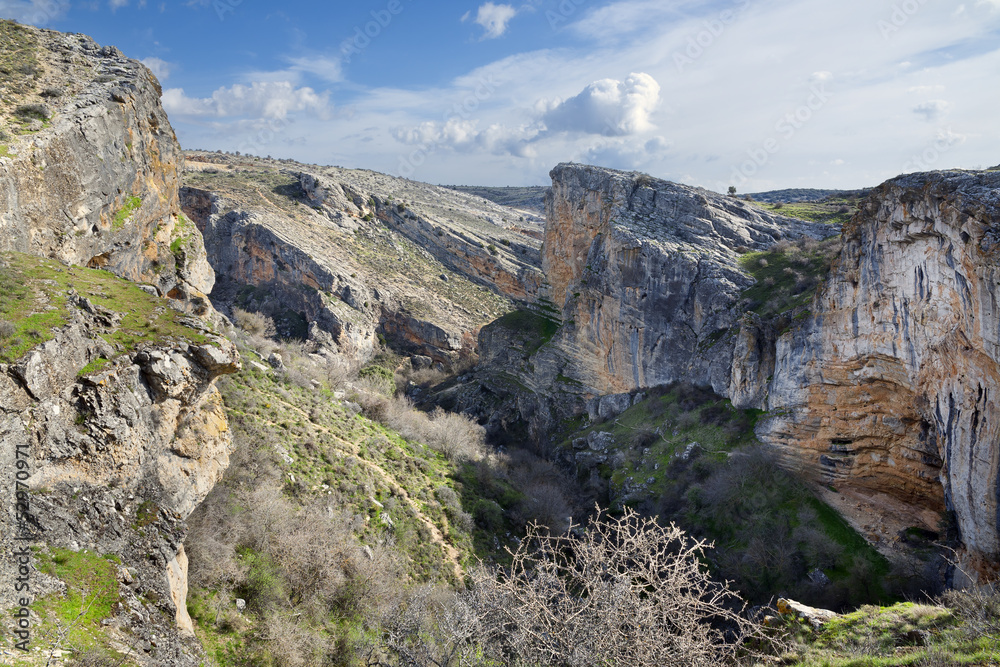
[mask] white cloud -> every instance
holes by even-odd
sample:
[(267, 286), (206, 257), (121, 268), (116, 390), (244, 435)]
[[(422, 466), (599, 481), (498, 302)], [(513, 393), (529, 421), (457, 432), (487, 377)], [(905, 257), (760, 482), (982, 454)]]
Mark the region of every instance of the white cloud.
[(478, 121), (454, 118), (443, 123), (426, 122), (414, 127), (393, 128), (392, 135), (398, 141), (408, 145), (420, 147), (423, 151), (430, 152), (442, 149), (448, 149), (463, 152), (483, 152), (499, 155), (513, 155), (521, 157), (530, 157), (534, 155), (534, 151), (530, 145), (532, 139), (538, 135), (538, 128), (529, 126), (511, 128), (499, 123), (490, 125), (484, 130), (479, 130)]
[(623, 81), (604, 79), (591, 83), (578, 95), (550, 106), (542, 118), (551, 132), (577, 132), (615, 136), (631, 135), (647, 131), (653, 127), (650, 118), (660, 101), (660, 86), (653, 77), (645, 73), (632, 73)]
[(174, 66), (173, 64), (156, 57), (150, 57), (141, 60), (141, 62), (148, 67), (161, 82), (168, 79)]
[(114, 11), (120, 8), (128, 5), (129, 0), (109, 0), (109, 5), (113, 12)]
[(228, 88), (219, 88), (208, 98), (188, 98), (180, 87), (163, 91), (162, 104), (169, 114), (198, 117), (244, 117), (283, 120), (292, 112), (308, 111), (323, 119), (329, 112), (328, 94), (318, 95), (311, 87), (297, 88), (290, 82), (254, 82), (248, 86), (238, 84)]
[(289, 61), (292, 63), (291, 71), (298, 73), (307, 73), (316, 76), (325, 81), (333, 83), (343, 80), (342, 63), (338, 58), (333, 58), (322, 56), (310, 56), (306, 57), (291, 58)]
[[(509, 4), (495, 4), (491, 2), (487, 2), (479, 7), (474, 22), (485, 29), (484, 39), (491, 39), (500, 37), (506, 32), (509, 22), (519, 11)], [(463, 23), (471, 18), (471, 12), (467, 12), (462, 18)]]
[(21, 23), (39, 26), (47, 25), (59, 18), (69, 9), (70, 4), (68, 0), (0, 0), (0, 17), (12, 19)]
[(937, 99), (924, 102), (917, 105), (913, 108), (913, 112), (920, 116), (924, 117), (928, 121), (935, 121), (945, 114), (949, 110), (951, 106), (947, 101)]

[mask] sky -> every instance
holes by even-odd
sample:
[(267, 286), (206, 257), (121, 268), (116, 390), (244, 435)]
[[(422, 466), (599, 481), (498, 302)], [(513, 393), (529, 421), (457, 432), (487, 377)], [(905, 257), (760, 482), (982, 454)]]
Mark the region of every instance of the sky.
[(529, 0), (514, 3), (447, 0), (264, 1), (260, 0), (0, 0), (0, 16), (62, 31), (84, 33), (146, 63), (162, 81), (164, 105), (183, 148), (233, 151), (320, 164), (370, 169), (432, 183), (482, 185), (546, 185), (550, 168), (568, 160), (640, 172), (724, 192), (732, 184), (741, 192), (804, 187), (848, 189), (875, 185), (901, 173), (949, 168), (985, 168), (1000, 164), (1000, 0)]

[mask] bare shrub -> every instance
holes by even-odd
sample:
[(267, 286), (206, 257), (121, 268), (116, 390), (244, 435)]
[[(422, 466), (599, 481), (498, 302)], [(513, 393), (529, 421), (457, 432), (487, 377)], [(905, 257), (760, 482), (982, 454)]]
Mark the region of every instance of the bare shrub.
[(17, 326), (11, 322), (10, 322), (0, 317), (0, 340), (4, 340), (13, 337), (17, 331)]
[(969, 639), (976, 639), (987, 636), (994, 636), (1000, 632), (1000, 593), (996, 589), (996, 585), (976, 585), (968, 588), (945, 591), (938, 599), (942, 605), (954, 611), (963, 621), (963, 631)]
[(478, 630), (470, 641), (481, 642), (484, 657), (502, 665), (632, 665), (643, 666), (720, 665), (734, 662), (740, 652), (752, 653), (747, 640), (764, 638), (763, 629), (742, 615), (743, 603), (726, 585), (712, 581), (700, 562), (708, 543), (690, 538), (673, 524), (666, 528), (627, 509), (621, 518), (612, 518), (600, 512), (583, 531), (573, 530), (561, 535), (548, 534), (533, 525), (514, 553), (509, 567), (498, 571), (481, 568), (472, 571), (470, 590), (462, 596), (471, 617), (465, 624)]
[(429, 414), (415, 410), (411, 401), (405, 397), (397, 397), (384, 402), (384, 414), (379, 420), (398, 432), (406, 439), (423, 443), (441, 452), (451, 460), (477, 460), (483, 456), (485, 439), (485, 430), (472, 419), (461, 414), (446, 412), (439, 408)]
[(273, 319), (259, 312), (251, 312), (243, 310), (239, 308), (233, 308), (233, 321), (244, 331), (253, 336), (259, 336), (272, 337), (276, 335), (276, 328)]

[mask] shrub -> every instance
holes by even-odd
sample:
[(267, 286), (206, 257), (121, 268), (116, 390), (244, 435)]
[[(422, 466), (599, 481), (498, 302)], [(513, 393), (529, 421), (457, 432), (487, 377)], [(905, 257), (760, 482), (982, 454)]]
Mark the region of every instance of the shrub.
[(45, 104), (27, 104), (18, 106), (15, 111), (15, 115), (25, 120), (38, 120), (47, 121), (51, 116), (51, 112)]
[(17, 331), (16, 325), (0, 317), (0, 340), (5, 340), (14, 336)]
[(272, 337), (276, 335), (276, 328), (273, 319), (259, 312), (250, 312), (237, 308), (233, 308), (233, 318), (235, 323), (246, 332), (252, 335), (259, 336)]
[(474, 569), (470, 590), (461, 597), (467, 616), (465, 625), (476, 629), (469, 641), (481, 642), (484, 656), (498, 664), (619, 665), (638, 666), (724, 664), (734, 662), (739, 654), (753, 654), (749, 640), (764, 640), (764, 629), (742, 616), (743, 602), (726, 585), (712, 581), (701, 563), (707, 543), (690, 538), (676, 526), (662, 527), (653, 519), (644, 519), (628, 508), (620, 519), (599, 512), (585, 529), (550, 535), (533, 525), (512, 556), (511, 566), (502, 570)]

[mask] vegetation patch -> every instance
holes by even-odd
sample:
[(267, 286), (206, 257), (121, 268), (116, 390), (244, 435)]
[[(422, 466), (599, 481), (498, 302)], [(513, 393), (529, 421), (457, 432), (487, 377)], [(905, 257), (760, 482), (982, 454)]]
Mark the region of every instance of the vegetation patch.
[(133, 196), (127, 199), (124, 206), (113, 216), (112, 225), (112, 230), (117, 231), (123, 228), (125, 224), (142, 205), (142, 200), (138, 197)]
[(716, 577), (733, 581), (741, 594), (754, 603), (765, 603), (776, 591), (813, 604), (841, 610), (860, 603), (892, 601), (905, 594), (918, 593), (923, 582), (891, 570), (888, 563), (830, 507), (821, 502), (807, 486), (782, 469), (772, 453), (759, 444), (753, 432), (760, 411), (734, 409), (729, 402), (707, 389), (681, 383), (649, 389), (647, 397), (614, 419), (567, 434), (560, 449), (576, 463), (579, 481), (603, 504), (619, 511), (628, 507), (675, 522), (692, 535), (712, 541), (716, 547), (705, 555)]
[(104, 651), (114, 655), (116, 662), (123, 658), (107, 649), (108, 641), (101, 632), (100, 621), (114, 615), (114, 607), (120, 600), (116, 568), (111, 562), (95, 553), (85, 550), (77, 552), (66, 549), (53, 548), (36, 554), (36, 565), (39, 570), (66, 583), (66, 593), (51, 595), (36, 601), (32, 608), (42, 618), (42, 626), (39, 630), (38, 644), (81, 653), (92, 651)]
[(41, 74), (41, 67), (38, 60), (38, 45), (30, 29), (9, 20), (0, 20), (0, 74), (4, 80), (5, 98), (9, 95), (15, 98), (31, 93), (34, 89)]
[(739, 259), (740, 267), (755, 279), (756, 283), (741, 295), (747, 302), (747, 308), (766, 318), (774, 317), (790, 311), (794, 312), (810, 304), (819, 285), (829, 272), (831, 264), (839, 249), (839, 236), (820, 241), (803, 238), (795, 242), (782, 241), (769, 250), (744, 254)]
[(828, 224), (842, 225), (849, 221), (858, 210), (859, 197), (838, 196), (825, 199), (819, 202), (759, 203), (758, 205), (765, 209), (774, 213), (803, 220)]
[[(106, 271), (65, 265), (53, 260), (16, 253), (0, 254), (0, 320), (9, 323), (0, 328), (0, 362), (13, 363), (32, 348), (53, 338), (56, 331), (72, 319), (72, 309), (77, 307), (70, 301), (70, 293), (74, 292), (88, 299), (93, 305), (121, 315), (121, 325), (103, 336), (120, 353), (130, 352), (145, 343), (156, 343), (168, 340), (185, 340), (199, 345), (209, 341), (202, 332), (181, 323), (183, 315), (165, 305), (162, 300), (143, 291), (135, 284), (117, 277)], [(87, 374), (100, 369), (87, 367)]]

